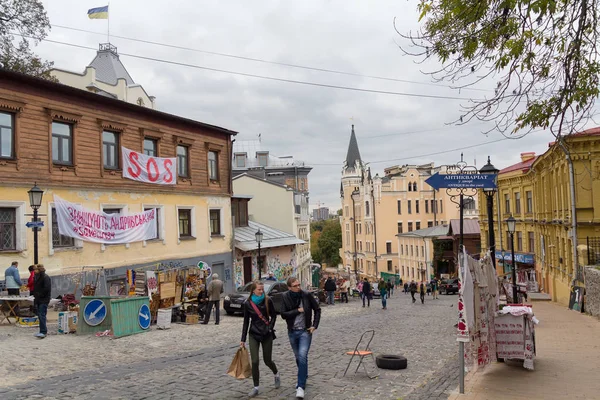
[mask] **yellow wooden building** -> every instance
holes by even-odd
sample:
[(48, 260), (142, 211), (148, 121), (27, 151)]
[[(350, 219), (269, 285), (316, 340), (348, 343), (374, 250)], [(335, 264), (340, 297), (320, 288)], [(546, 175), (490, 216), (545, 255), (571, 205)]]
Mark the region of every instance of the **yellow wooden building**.
[[(569, 159), (559, 143), (551, 142), (546, 152), (538, 156), (533, 153), (521, 153), (521, 162), (503, 169), (498, 176), (498, 192), (494, 199), (494, 211), (497, 270), (499, 274), (511, 272), (510, 238), (505, 220), (512, 215), (517, 221), (514, 240), (517, 270), (521, 274), (516, 281), (528, 280), (530, 290), (538, 289), (551, 295), (553, 300), (568, 306), (570, 290), (573, 285), (584, 286), (582, 268), (587, 261), (587, 242), (600, 236), (600, 127), (568, 136), (564, 142), (572, 163), (573, 174), (570, 173)], [(486, 207), (480, 207), (480, 216), (482, 249), (488, 249), (488, 219)], [(571, 183), (574, 187), (576, 211), (574, 223), (571, 203)], [(480, 204), (486, 204), (485, 195), (480, 192)], [(577, 261), (574, 256), (576, 245), (580, 256)], [(502, 223), (498, 224), (498, 204)]]

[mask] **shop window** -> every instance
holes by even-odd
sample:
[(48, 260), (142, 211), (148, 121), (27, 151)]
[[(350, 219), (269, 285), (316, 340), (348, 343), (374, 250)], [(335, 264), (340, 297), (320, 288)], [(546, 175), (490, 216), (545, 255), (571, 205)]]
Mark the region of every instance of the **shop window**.
[(52, 159), (54, 164), (73, 165), (73, 126), (72, 124), (57, 122), (52, 122)]
[(222, 234), (221, 229), (221, 210), (217, 209), (213, 209), (215, 210), (210, 210), (210, 222), (211, 236), (219, 236)]
[(143, 147), (143, 151), (145, 155), (152, 156), (154, 157), (158, 156), (158, 143), (156, 139), (146, 138), (144, 138)]
[(208, 154), (208, 161), (209, 179), (212, 181), (218, 181), (219, 177), (218, 170), (218, 153), (215, 151), (209, 151)]
[(180, 145), (177, 145), (177, 166), (178, 176), (184, 178), (189, 178), (189, 147)]
[(0, 208), (0, 250), (16, 250), (17, 235), (16, 228), (16, 208)]
[(14, 153), (15, 133), (15, 118), (14, 114), (5, 112), (0, 112), (0, 158), (6, 158), (10, 159), (14, 158), (15, 152)]
[(56, 209), (53, 207), (51, 212), (52, 222), (51, 230), (52, 238), (52, 246), (54, 249), (59, 248), (75, 247), (74, 238), (60, 234), (58, 224)]
[(119, 134), (114, 132), (107, 131), (103, 131), (102, 135), (103, 147), (103, 152), (104, 168), (109, 169), (118, 169), (120, 164), (119, 155)]

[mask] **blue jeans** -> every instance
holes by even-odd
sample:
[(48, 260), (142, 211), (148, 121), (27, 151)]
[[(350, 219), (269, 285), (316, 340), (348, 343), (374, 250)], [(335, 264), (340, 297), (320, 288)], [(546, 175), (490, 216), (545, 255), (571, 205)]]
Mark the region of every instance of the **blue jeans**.
[(47, 333), (47, 316), (48, 304), (44, 303), (40, 303), (38, 304), (37, 305), (37, 313), (39, 321), (39, 332), (42, 334), (46, 335)]
[(328, 304), (334, 304), (334, 296), (335, 292), (333, 291), (329, 291), (327, 292), (328, 300)]
[(387, 294), (383, 294), (381, 295), (382, 307), (385, 308), (386, 308), (387, 304)]
[(303, 330), (288, 331), (288, 336), (295, 356), (298, 369), (297, 388), (299, 387), (305, 390), (308, 373), (308, 351), (309, 351), (312, 339), (312, 335)]

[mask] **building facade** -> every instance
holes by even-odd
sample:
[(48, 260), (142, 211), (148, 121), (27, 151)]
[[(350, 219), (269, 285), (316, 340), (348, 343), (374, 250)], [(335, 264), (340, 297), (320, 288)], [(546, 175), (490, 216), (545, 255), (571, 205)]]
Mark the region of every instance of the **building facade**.
[[(459, 217), (459, 210), (445, 190), (435, 190), (425, 183), (426, 179), (437, 172), (446, 172), (445, 167), (436, 167), (432, 164), (395, 166), (384, 169), (384, 176), (376, 175), (372, 177), (371, 172), (361, 158), (353, 126), (346, 159), (342, 171), (341, 187), (342, 207), (342, 215), (341, 219), (343, 240), (341, 254), (345, 266), (371, 277), (377, 277), (381, 272), (400, 274), (400, 265), (398, 265), (399, 249), (396, 235), (445, 224), (451, 220)], [(473, 199), (468, 207), (477, 209), (477, 199)], [(477, 218), (478, 212), (471, 212), (468, 216)]]
[[(33, 265), (33, 232), (24, 226), (30, 211), (27, 191), (36, 183), (45, 192), (40, 210), (45, 225), (39, 233), (39, 260), (53, 277), (54, 294), (62, 294), (72, 290), (73, 282), (58, 277), (80, 270), (84, 266), (102, 266), (108, 280), (124, 279), (126, 269), (164, 265), (195, 265), (199, 261), (205, 261), (224, 277), (230, 276), (228, 283), (233, 288), (232, 272), (231, 171), (230, 165), (231, 137), (235, 132), (219, 127), (190, 120), (63, 85), (7, 71), (0, 71), (0, 121), (2, 138), (0, 152), (0, 232), (0, 265), (10, 265), (10, 261), (19, 261), (21, 266)], [(54, 207), (53, 195), (89, 209), (109, 213), (134, 213), (150, 208), (157, 208), (157, 237), (153, 240), (111, 245), (76, 240), (59, 234)], [(177, 185), (150, 184), (123, 178), (121, 146), (140, 153), (162, 157), (177, 157)]]
[(325, 207), (321, 207), (313, 209), (313, 221), (321, 221), (330, 219), (330, 212), (329, 208)]
[(154, 96), (150, 96), (140, 84), (136, 84), (120, 60), (118, 55), (117, 48), (109, 43), (99, 44), (99, 49), (96, 56), (92, 61), (85, 69), (83, 73), (69, 71), (56, 68), (49, 71), (53, 77), (57, 78), (60, 83), (77, 88), (95, 93), (103, 96), (110, 97), (141, 106), (153, 109), (156, 109), (156, 100)]
[[(521, 162), (501, 170), (498, 177), (498, 193), (500, 201), (494, 201), (495, 217), (500, 206), (501, 223), (497, 225), (502, 234), (502, 241), (496, 236), (496, 249), (497, 269), (500, 274), (511, 272), (510, 234), (508, 234), (506, 220), (511, 215), (517, 220), (514, 243), (518, 276), (516, 281), (528, 284), (529, 291), (538, 289), (551, 295), (553, 300), (565, 305), (569, 303), (570, 291), (573, 285), (583, 286), (581, 268), (587, 261), (585, 257), (574, 258), (577, 253), (587, 255), (587, 241), (594, 243), (596, 238), (600, 237), (600, 158), (600, 128), (595, 128), (565, 137), (565, 145), (569, 151), (573, 169), (573, 177), (569, 171), (569, 161), (559, 143), (550, 143), (548, 151), (536, 157), (534, 153), (523, 153)], [(483, 247), (488, 248), (487, 214), (482, 212), (480, 216)], [(574, 231), (571, 195), (572, 182), (575, 196), (576, 226)], [(577, 237), (578, 251), (574, 251), (573, 237)], [(600, 249), (591, 248), (592, 253)], [(480, 201), (484, 200), (482, 193)]]
[(234, 143), (232, 165), (234, 194), (250, 195), (254, 198), (249, 205), (250, 219), (256, 222), (265, 224), (273, 228), (293, 235), (302, 242), (295, 249), (297, 258), (293, 269), (300, 280), (309, 279), (310, 273), (311, 256), (310, 249), (310, 225), (308, 175), (312, 168), (290, 156), (278, 157), (263, 149), (260, 140), (240, 141)]

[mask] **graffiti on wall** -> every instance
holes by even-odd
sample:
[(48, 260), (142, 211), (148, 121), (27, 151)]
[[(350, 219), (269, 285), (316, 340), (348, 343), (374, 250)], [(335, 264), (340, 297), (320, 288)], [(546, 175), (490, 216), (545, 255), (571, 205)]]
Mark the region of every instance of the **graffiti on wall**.
[[(289, 277), (297, 275), (297, 253), (294, 247), (290, 247), (288, 256), (280, 254), (286, 253), (286, 250), (278, 249), (280, 251), (274, 251), (271, 249), (265, 249), (260, 253), (266, 257), (266, 274), (273, 273), (277, 280), (286, 281)], [(252, 257), (252, 277), (258, 277), (258, 270), (257, 259), (258, 251), (244, 252), (236, 251), (236, 256), (234, 262), (234, 278), (235, 286), (239, 287), (245, 284), (243, 276), (243, 259), (248, 256)]]

